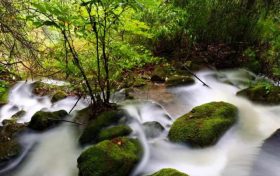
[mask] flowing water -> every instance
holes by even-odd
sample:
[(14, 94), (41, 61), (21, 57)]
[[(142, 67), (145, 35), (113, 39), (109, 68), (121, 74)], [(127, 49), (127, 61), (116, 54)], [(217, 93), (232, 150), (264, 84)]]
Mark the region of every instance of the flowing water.
[[(144, 156), (132, 175), (147, 175), (164, 168), (173, 168), (193, 176), (252, 176), (252, 167), (259, 153), (264, 140), (280, 127), (280, 117), (278, 117), (280, 110), (280, 106), (266, 106), (253, 103), (241, 97), (236, 97), (236, 92), (245, 86), (243, 85), (250, 80), (247, 78), (255, 76), (243, 70), (235, 70), (218, 73), (211, 71), (202, 71), (197, 73), (198, 77), (208, 84), (212, 88), (208, 88), (197, 82), (193, 85), (173, 88), (167, 90), (173, 95), (174, 99), (170, 105), (163, 106), (151, 100), (136, 102), (125, 102), (123, 107), (127, 112), (131, 119), (128, 123), (133, 129), (132, 137), (137, 137), (141, 142), (144, 149)], [(77, 176), (76, 160), (82, 150), (78, 145), (77, 139), (79, 137), (72, 124), (65, 124), (41, 134), (31, 132), (23, 135), (21, 140), (25, 147), (27, 155), (20, 161), (16, 161), (11, 164), (10, 168), (20, 162), (21, 164), (12, 175), (17, 176)], [(167, 138), (168, 131), (174, 120), (183, 114), (188, 113), (193, 107), (212, 101), (223, 101), (231, 103), (237, 106), (239, 110), (239, 120), (214, 146), (202, 149), (193, 149), (185, 145), (181, 145), (170, 143)], [(61, 109), (70, 110), (75, 102), (76, 98), (67, 98), (54, 104), (51, 104), (49, 97), (38, 97), (32, 94), (31, 88), (29, 84), (20, 83), (11, 90), (9, 100), (9, 104), (0, 109), (0, 120), (7, 119), (16, 112), (23, 109), (27, 112), (19, 121), (22, 122), (28, 122), (34, 113), (42, 108), (47, 111), (53, 111)], [(280, 157), (272, 160), (267, 156), (261, 157), (262, 163), (273, 162), (256, 172), (260, 175), (267, 175), (268, 171), (278, 173), (280, 172), (279, 161), (280, 163)], [(155, 137), (150, 137), (144, 129), (143, 123), (152, 121), (159, 122), (164, 128), (163, 132)], [(86, 107), (87, 103), (81, 101), (75, 109), (77, 110)], [(75, 112), (70, 114), (70, 118), (75, 117)]]

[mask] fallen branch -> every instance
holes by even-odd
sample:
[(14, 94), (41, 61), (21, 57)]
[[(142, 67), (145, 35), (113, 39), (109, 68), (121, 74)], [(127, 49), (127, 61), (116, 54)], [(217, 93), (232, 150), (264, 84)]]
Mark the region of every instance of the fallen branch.
[(79, 96), (78, 100), (76, 102), (69, 112), (69, 114), (72, 112), (78, 103), (82, 96)]
[(209, 88), (212, 88), (204, 82), (195, 74), (186, 66), (183, 67), (192, 75), (197, 79), (204, 85), (202, 86), (205, 86)]
[(82, 123), (81, 123), (68, 120), (58, 119), (48, 118), (48, 120), (56, 121), (67, 122), (72, 123), (78, 125), (87, 125)]

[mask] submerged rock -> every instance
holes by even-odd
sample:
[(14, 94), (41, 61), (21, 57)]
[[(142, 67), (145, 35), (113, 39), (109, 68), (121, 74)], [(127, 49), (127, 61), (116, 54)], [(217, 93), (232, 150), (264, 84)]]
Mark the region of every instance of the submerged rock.
[(97, 142), (98, 136), (100, 131), (104, 128), (117, 123), (124, 115), (125, 114), (121, 111), (107, 111), (109, 112), (104, 112), (97, 117), (88, 124), (84, 130), (79, 140), (80, 144), (85, 145), (83, 144), (88, 144)]
[(222, 102), (213, 102), (201, 105), (194, 108), (188, 113), (177, 119), (173, 124), (169, 132), (168, 136), (171, 141), (175, 142), (186, 143), (194, 147), (205, 147), (210, 146), (216, 143), (223, 134), (235, 123), (237, 119), (238, 109), (233, 105), (228, 103)]
[(252, 168), (252, 172), (251, 172), (250, 176), (264, 176), (262, 175), (269, 176), (278, 176), (280, 172), (276, 172), (279, 167), (280, 163), (280, 129), (278, 129), (267, 139), (266, 139), (261, 147), (260, 153), (257, 156)]
[(116, 126), (108, 128), (101, 130), (99, 134), (98, 135), (98, 139), (97, 139), (98, 141), (109, 140), (117, 137), (121, 137), (129, 135), (132, 131), (133, 130), (129, 127), (125, 125), (118, 125), (120, 126)]
[(41, 111), (37, 112), (33, 115), (29, 124), (28, 127), (34, 130), (38, 131), (42, 131), (54, 126), (62, 122), (60, 121), (62, 120), (69, 114), (64, 110), (59, 110), (61, 111), (51, 112), (47, 112)]
[(238, 92), (237, 93), (238, 96), (242, 96), (247, 98), (252, 101), (257, 103), (272, 104), (279, 104), (280, 102), (280, 88), (279, 86), (275, 86), (271, 84), (256, 84), (249, 87)]
[(187, 174), (180, 172), (174, 169), (168, 168), (164, 169), (162, 169), (159, 171), (149, 176), (188, 176)]
[(166, 81), (166, 85), (169, 87), (175, 86), (184, 85), (194, 84), (195, 82), (195, 81), (192, 77), (188, 76), (184, 76), (177, 75), (169, 77)]
[(57, 91), (52, 97), (51, 102), (54, 103), (63, 99), (67, 97), (67, 93), (63, 91), (59, 90), (61, 91)]
[(106, 140), (95, 145), (89, 148), (80, 155), (77, 161), (78, 162), (79, 174), (81, 176), (102, 176), (106, 175), (115, 176), (122, 176), (129, 175), (140, 160), (142, 155), (142, 149), (140, 144), (138, 140), (124, 137), (122, 138), (116, 138), (112, 140)]
[(154, 138), (159, 136), (163, 133), (164, 129), (164, 128), (159, 122), (153, 121), (151, 122), (147, 122), (143, 123), (144, 132), (145, 132), (147, 138)]

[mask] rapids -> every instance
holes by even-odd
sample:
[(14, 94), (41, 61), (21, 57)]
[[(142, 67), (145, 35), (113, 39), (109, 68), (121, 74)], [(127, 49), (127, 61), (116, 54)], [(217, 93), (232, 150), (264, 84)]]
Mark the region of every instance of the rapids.
[[(121, 103), (131, 119), (127, 122), (133, 130), (132, 136), (139, 139), (144, 149), (144, 155), (142, 160), (132, 174), (133, 176), (144, 175), (148, 175), (163, 168), (174, 168), (191, 176), (251, 176), (253, 165), (257, 157), (264, 140), (267, 138), (280, 127), (280, 119), (278, 115), (280, 111), (280, 106), (266, 106), (253, 103), (241, 97), (235, 96), (236, 92), (245, 86), (245, 83), (249, 81), (248, 77), (256, 77), (256, 76), (244, 70), (237, 70), (225, 71), (217, 73), (212, 71), (207, 70), (196, 73), (198, 77), (208, 84), (212, 88), (207, 88), (198, 81), (193, 85), (189, 86), (184, 86), (167, 89), (173, 96), (174, 100), (167, 106), (159, 104), (151, 99), (144, 101), (126, 101)], [(28, 132), (21, 137), (21, 141), (25, 148), (25, 155), (16, 160), (9, 166), (0, 171), (0, 175), (7, 171), (15, 170), (7, 175), (16, 176), (77, 176), (78, 170), (76, 166), (76, 160), (83, 149), (78, 146), (78, 135), (73, 124), (64, 123), (58, 127), (43, 133)], [(170, 127), (175, 119), (188, 112), (194, 107), (212, 101), (223, 101), (231, 103), (238, 107), (239, 111), (239, 120), (219, 141), (216, 145), (202, 149), (193, 149), (185, 145), (174, 144), (168, 141), (167, 136)], [(55, 111), (61, 109), (70, 110), (75, 103), (76, 97), (69, 97), (54, 104), (51, 104), (49, 96), (41, 97), (32, 94), (32, 89), (29, 83), (20, 82), (10, 90), (9, 103), (0, 109), (0, 120), (7, 119), (20, 110), (24, 110), (27, 112), (18, 122), (28, 122), (36, 111), (43, 109), (47, 111)], [(145, 133), (142, 123), (150, 121), (157, 121), (165, 128), (161, 135), (149, 139)], [(257, 172), (261, 175), (267, 175), (267, 172), (272, 170), (276, 173), (280, 172), (279, 162), (280, 158), (272, 160), (265, 156), (261, 158), (263, 163), (272, 162)], [(87, 100), (81, 100), (75, 108), (76, 111), (87, 106)], [(72, 119), (75, 115), (75, 110), (68, 118)], [(177, 107), (171, 105), (181, 104)]]

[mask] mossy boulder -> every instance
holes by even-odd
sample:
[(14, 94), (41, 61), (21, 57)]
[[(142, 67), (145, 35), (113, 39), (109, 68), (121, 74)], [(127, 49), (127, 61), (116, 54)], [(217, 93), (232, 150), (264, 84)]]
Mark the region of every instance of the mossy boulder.
[(104, 112), (102, 113), (89, 123), (84, 130), (79, 140), (80, 144), (85, 145), (83, 144), (88, 144), (95, 143), (98, 141), (98, 137), (101, 130), (111, 125), (115, 124), (124, 116), (124, 112), (123, 111), (113, 110), (115, 111), (110, 111)]
[(174, 74), (176, 70), (175, 69), (174, 67), (169, 64), (162, 64), (164, 65), (160, 65), (156, 66), (151, 76), (151, 81), (153, 82), (160, 83), (164, 83), (167, 77), (169, 77), (169, 76)]
[(106, 175), (115, 176), (122, 176), (129, 175), (135, 167), (140, 160), (142, 155), (142, 149), (140, 144), (138, 140), (124, 137), (122, 138), (116, 138), (112, 140), (106, 140), (95, 145), (89, 148), (80, 155), (77, 161), (78, 162), (79, 174), (81, 176), (102, 176)]
[(108, 128), (101, 130), (99, 134), (98, 135), (98, 139), (97, 139), (98, 141), (109, 140), (117, 137), (121, 137), (129, 135), (132, 131), (132, 130), (129, 126), (123, 125), (119, 125), (117, 126), (116, 126)]
[(43, 131), (49, 128), (53, 127), (58, 124), (61, 123), (61, 119), (62, 120), (69, 114), (64, 110), (59, 110), (61, 111), (49, 112), (39, 111), (35, 113), (32, 117), (30, 122), (28, 126), (30, 128), (37, 131)]
[(186, 85), (194, 84), (195, 82), (195, 81), (192, 77), (188, 76), (184, 76), (177, 75), (169, 77), (166, 81), (166, 85), (169, 87), (175, 86)]
[(54, 103), (63, 99), (67, 97), (67, 93), (63, 91), (57, 91), (52, 97), (51, 102)]
[(265, 84), (257, 83), (259, 84), (252, 85), (249, 87), (238, 92), (237, 93), (238, 96), (242, 96), (247, 98), (252, 101), (257, 103), (270, 104), (279, 104), (280, 102), (280, 88), (279, 86), (275, 86), (267, 83)]
[(10, 141), (1, 142), (0, 145), (0, 165), (5, 165), (6, 163), (7, 162), (12, 159), (15, 158), (20, 155), (21, 149), (21, 147), (19, 143), (14, 140), (10, 140)]
[(180, 172), (174, 169), (168, 168), (164, 169), (162, 169), (159, 171), (149, 176), (188, 176), (187, 174)]
[(17, 136), (27, 127), (23, 124), (20, 124), (13, 121), (6, 120), (6, 122), (4, 123), (2, 122), (4, 126), (1, 127), (0, 132), (0, 168), (6, 166), (10, 160), (11, 160), (19, 156), (21, 152), (21, 146), (17, 140)]
[(193, 147), (205, 147), (210, 146), (216, 143), (219, 139), (237, 120), (238, 109), (234, 105), (224, 102), (211, 102), (198, 106), (194, 108), (188, 113), (177, 119), (173, 124), (169, 132), (168, 136), (171, 141), (176, 142), (182, 143), (186, 143)]

